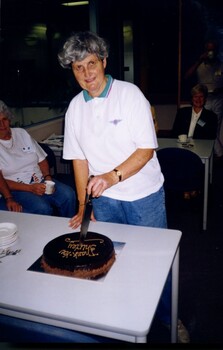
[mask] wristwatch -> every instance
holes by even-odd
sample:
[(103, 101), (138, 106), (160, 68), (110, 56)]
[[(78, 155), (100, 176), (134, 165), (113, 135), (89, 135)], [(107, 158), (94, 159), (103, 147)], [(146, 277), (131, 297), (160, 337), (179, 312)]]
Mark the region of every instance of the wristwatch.
[(115, 168), (115, 169), (112, 170), (115, 171), (117, 176), (119, 177), (119, 182), (122, 181), (122, 175), (121, 171)]

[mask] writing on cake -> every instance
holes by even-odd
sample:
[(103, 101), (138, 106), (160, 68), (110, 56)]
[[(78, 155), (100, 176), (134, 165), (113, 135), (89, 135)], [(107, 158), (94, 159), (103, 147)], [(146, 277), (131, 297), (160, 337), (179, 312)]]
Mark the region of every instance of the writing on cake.
[[(81, 242), (74, 240), (69, 239), (71, 238), (67, 238), (66, 237), (65, 242), (67, 242), (67, 249), (69, 249), (70, 250), (63, 249), (59, 251), (59, 254), (64, 258), (70, 258), (72, 257), (77, 259), (84, 256), (93, 257), (98, 255), (100, 254), (96, 251), (97, 245), (93, 243), (89, 244), (88, 244), (86, 239), (86, 243), (79, 243)], [(103, 244), (103, 239), (95, 239), (95, 241), (99, 241), (99, 243)]]

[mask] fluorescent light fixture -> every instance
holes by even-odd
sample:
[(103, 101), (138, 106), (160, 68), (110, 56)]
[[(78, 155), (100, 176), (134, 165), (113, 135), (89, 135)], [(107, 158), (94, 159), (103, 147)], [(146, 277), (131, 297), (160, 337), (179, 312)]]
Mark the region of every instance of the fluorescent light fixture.
[(89, 1), (82, 1), (70, 2), (66, 1), (68, 2), (63, 2), (62, 5), (65, 6), (75, 6), (88, 5), (89, 3)]

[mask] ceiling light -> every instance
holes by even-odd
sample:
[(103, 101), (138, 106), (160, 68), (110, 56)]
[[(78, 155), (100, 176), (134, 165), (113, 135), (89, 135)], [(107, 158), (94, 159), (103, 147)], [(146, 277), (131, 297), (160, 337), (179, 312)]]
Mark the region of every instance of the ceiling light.
[(63, 2), (62, 5), (65, 6), (75, 6), (88, 5), (89, 3), (89, 1), (82, 1), (70, 2), (66, 1), (68, 2)]

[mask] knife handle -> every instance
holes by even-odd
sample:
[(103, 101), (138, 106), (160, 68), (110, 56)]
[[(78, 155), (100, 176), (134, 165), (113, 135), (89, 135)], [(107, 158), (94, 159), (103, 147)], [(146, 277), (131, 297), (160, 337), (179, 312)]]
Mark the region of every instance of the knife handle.
[[(85, 204), (89, 202), (90, 200), (91, 202), (92, 196), (91, 194), (89, 195), (86, 190)], [(94, 176), (95, 175), (92, 175), (88, 178), (87, 187), (90, 181)]]

